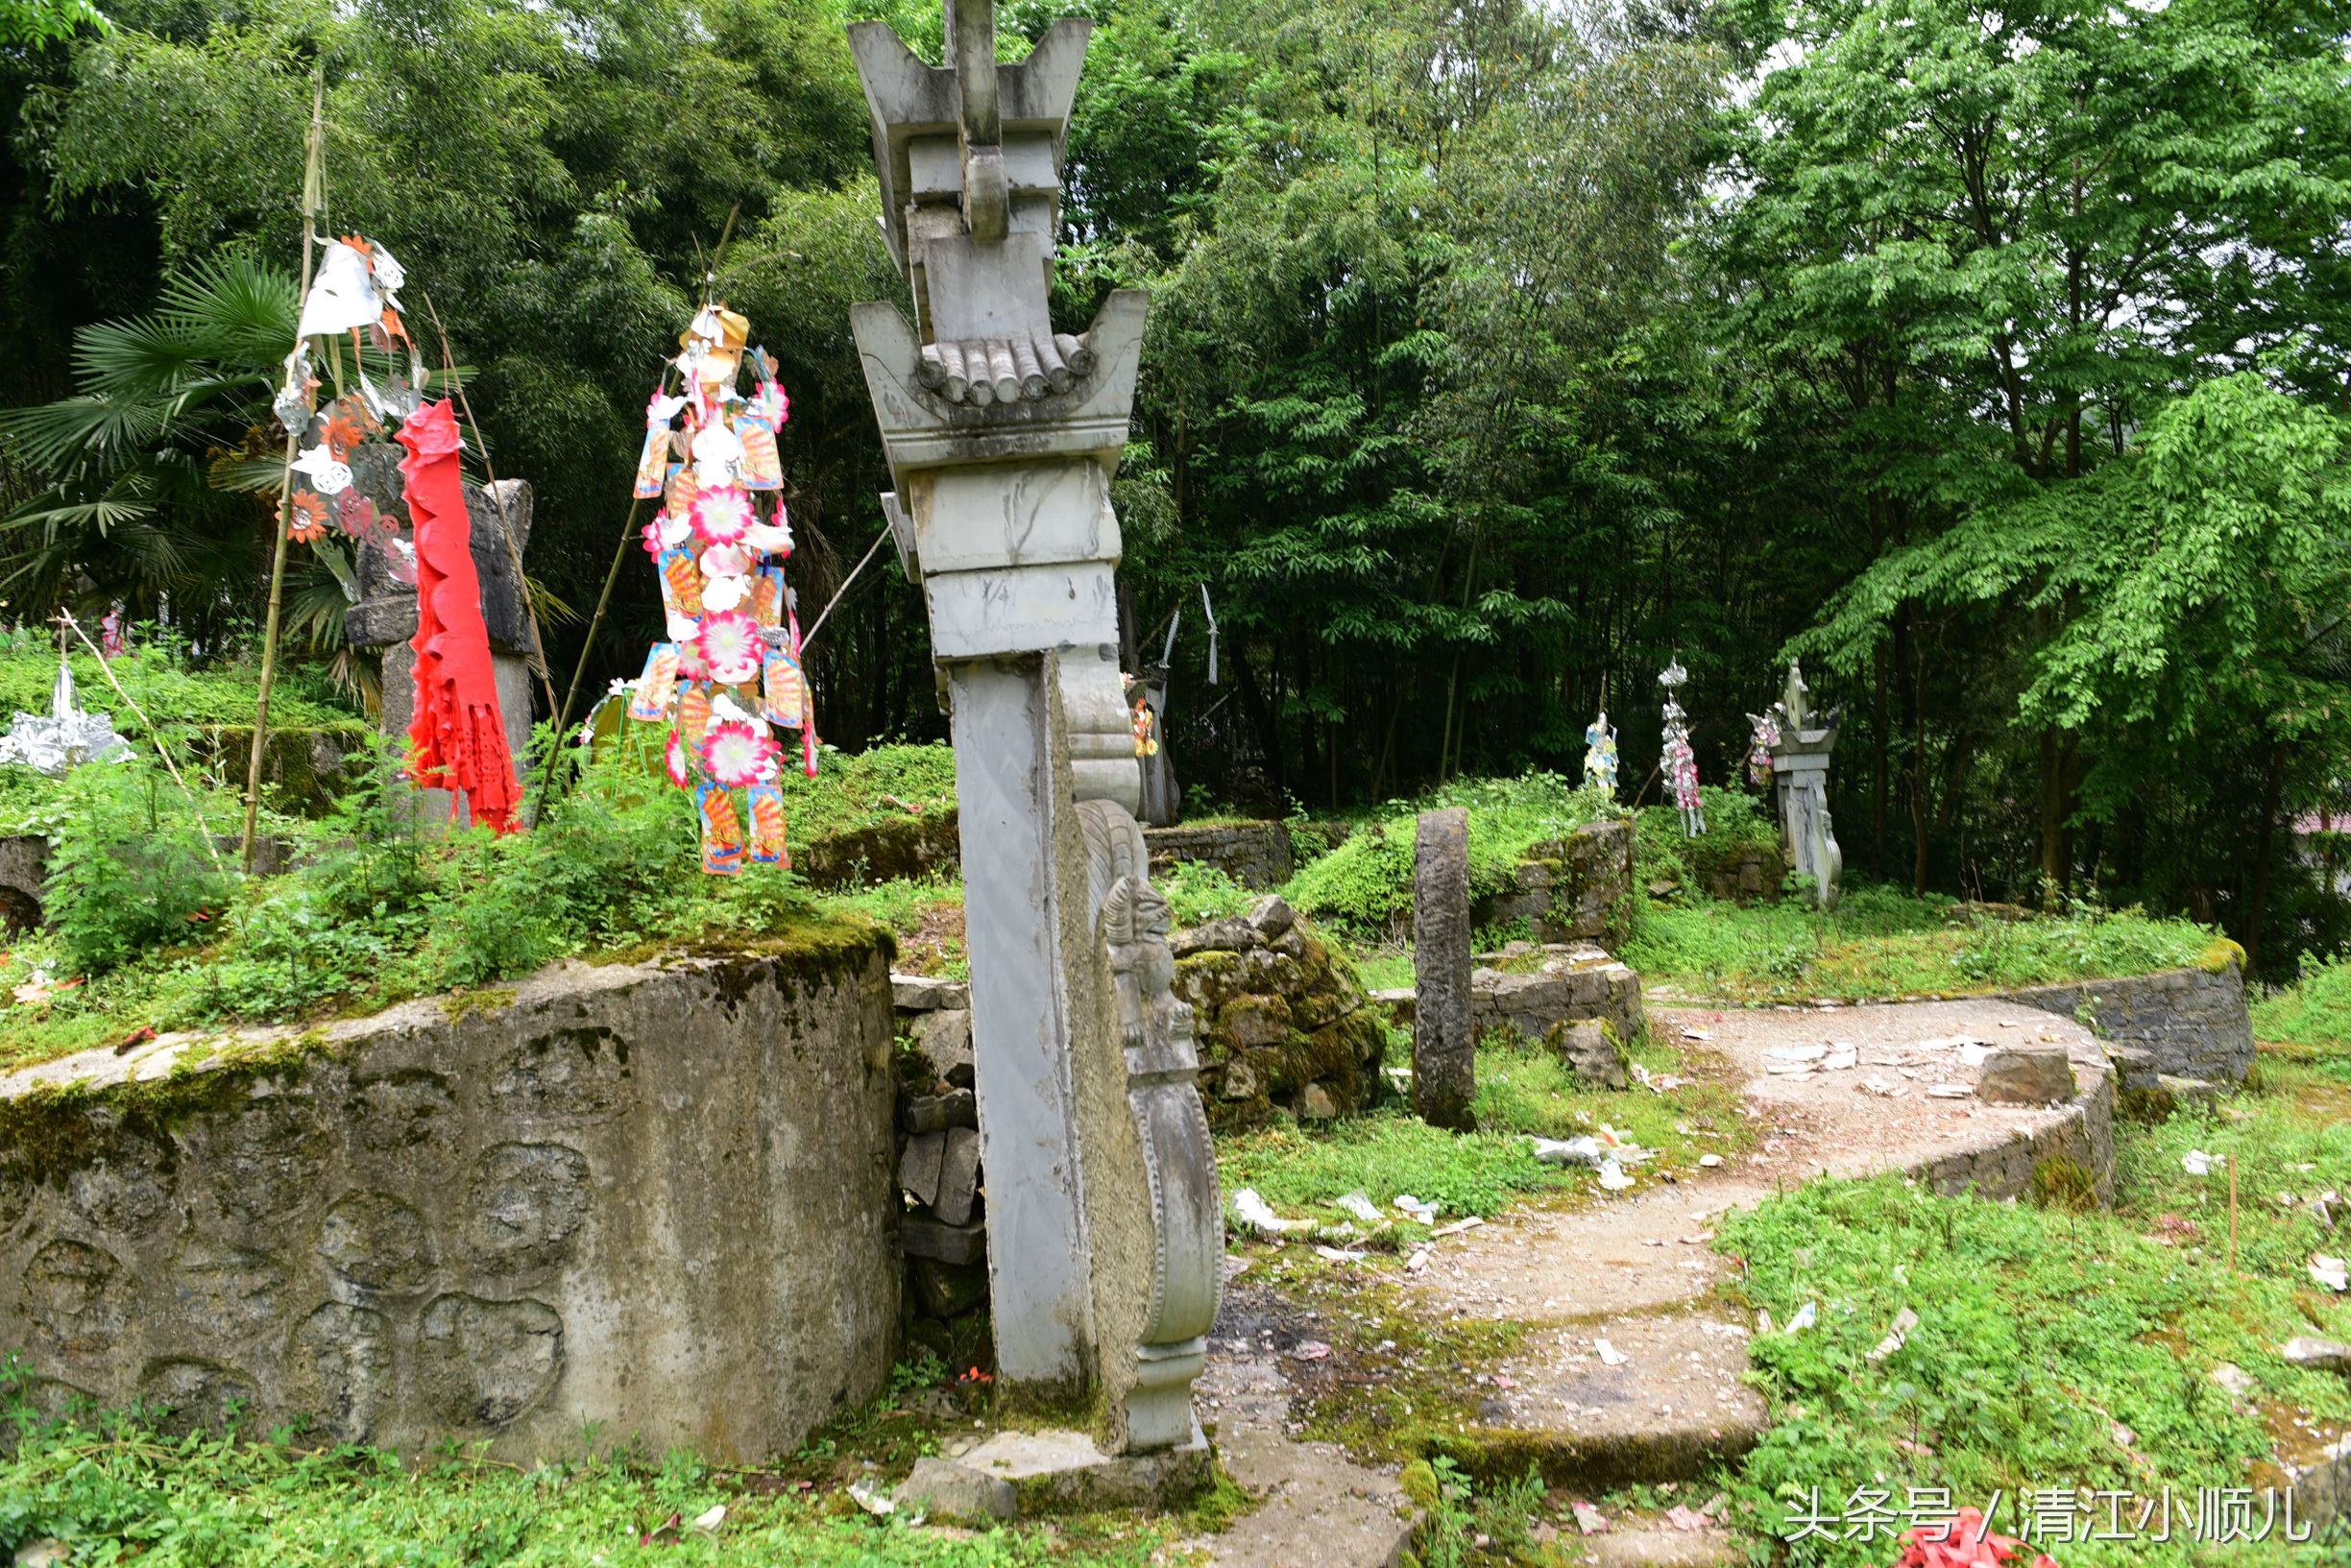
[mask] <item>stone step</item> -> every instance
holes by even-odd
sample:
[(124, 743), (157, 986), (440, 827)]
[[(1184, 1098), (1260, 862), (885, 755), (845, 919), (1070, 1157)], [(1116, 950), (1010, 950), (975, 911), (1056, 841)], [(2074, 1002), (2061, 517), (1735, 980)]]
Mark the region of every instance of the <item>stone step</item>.
[(1396, 1568), (1410, 1544), (1414, 1527), (1411, 1508), (1394, 1477), (1351, 1463), (1335, 1445), (1293, 1442), (1277, 1433), (1256, 1427), (1219, 1437), (1220, 1458), (1230, 1480), (1263, 1501), (1208, 1542), (1208, 1562), (1219, 1568), (1293, 1568), (1309, 1561), (1321, 1568)]
[(1691, 1480), (1753, 1447), (1769, 1422), (1762, 1397), (1745, 1384), (1747, 1329), (1725, 1310), (1709, 1305), (1686, 1311), (1636, 1313), (1536, 1329), (1502, 1367), (1481, 1426), (1442, 1440), (1474, 1472), (1491, 1476), (1520, 1475), (1533, 1463), (1550, 1484), (1594, 1493), (1628, 1484)]

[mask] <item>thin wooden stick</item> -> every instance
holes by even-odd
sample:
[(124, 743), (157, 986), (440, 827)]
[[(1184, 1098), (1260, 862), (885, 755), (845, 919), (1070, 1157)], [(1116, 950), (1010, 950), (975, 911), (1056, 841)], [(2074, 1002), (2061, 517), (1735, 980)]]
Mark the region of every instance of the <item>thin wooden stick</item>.
[(219, 874), (226, 880), (229, 874), (200, 806), (163, 742), (159, 729), (117, 680), (103, 650), (93, 643), (69, 610), (61, 610), (59, 618), (61, 626), (74, 634), (98, 661), (100, 670), (109, 685), (140, 721), (170, 775), (187, 801), (202, 839)]
[(2238, 1237), (2238, 1214), (2239, 1202), (2237, 1163), (2232, 1155), (2227, 1157), (2229, 1175), (2229, 1244), (2228, 1266), (2233, 1276), (2237, 1271)]
[(801, 640), (801, 654), (805, 658), (807, 648), (821, 629), (826, 619), (858, 577), (874, 557), (883, 542), (890, 537), (891, 529), (886, 524), (858, 565), (844, 580)]
[[(282, 610), (283, 587), (291, 525), (292, 470), (303, 430), (288, 429), (277, 517), (254, 726), (250, 758), (240, 858), (248, 875), (253, 869), (256, 844), (258, 803)], [(324, 64), (314, 66), (313, 114), (308, 138), (301, 208), (303, 224), (303, 255), (297, 300), (298, 316), (310, 285), (315, 239), (312, 228), (324, 204)], [(301, 347), (298, 319), (296, 350)]]
[(555, 693), (544, 652), (544, 640), (519, 549), (515, 541), (490, 455), (461, 381), (456, 375), (448, 334), (428, 293), (420, 291), (440, 339), (446, 369), (480, 454), (488, 483), (485, 489), (498, 517), (500, 532), (523, 604), (533, 645), (527, 660), (534, 674), (538, 676), (551, 714), (556, 711)]

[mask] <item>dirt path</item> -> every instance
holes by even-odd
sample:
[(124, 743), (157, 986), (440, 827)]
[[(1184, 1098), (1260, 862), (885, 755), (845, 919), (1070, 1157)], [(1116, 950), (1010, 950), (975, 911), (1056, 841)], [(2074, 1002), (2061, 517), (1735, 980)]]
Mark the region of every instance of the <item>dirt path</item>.
[[(1651, 1027), (1722, 1057), (1740, 1081), (1743, 1112), (1761, 1123), (1754, 1150), (1677, 1182), (1636, 1174), (1635, 1189), (1561, 1208), (1526, 1208), (1440, 1243), (1432, 1262), (1410, 1281), (1411, 1299), (1435, 1317), (1524, 1323), (1530, 1330), (1491, 1379), (1496, 1395), (1463, 1446), (1489, 1449), (1497, 1467), (1539, 1466), (1553, 1484), (1587, 1496), (1631, 1483), (1684, 1482), (1753, 1445), (1770, 1420), (1762, 1397), (1744, 1382), (1754, 1323), (1720, 1298), (1718, 1289), (1737, 1266), (1710, 1246), (1720, 1216), (1825, 1174), (1856, 1175), (1902, 1170), (1951, 1191), (1970, 1185), (2003, 1197), (2021, 1190), (2048, 1151), (2076, 1153), (2089, 1168), (2112, 1164), (2105, 1058), (2087, 1029), (2072, 1021), (1997, 1001), (1764, 1009), (1653, 1009)], [(2051, 1044), (2066, 1047), (2081, 1092), (2072, 1104), (2044, 1109), (1989, 1105), (1974, 1096), (1981, 1058), (1992, 1047)], [(1281, 1435), (1287, 1403), (1273, 1343), (1244, 1337), (1214, 1345), (1210, 1388), (1247, 1389), (1251, 1414), (1235, 1428)], [(1623, 1521), (1585, 1542), (1597, 1561), (1614, 1564), (1728, 1560), (1730, 1536), (1711, 1528), (1675, 1530)]]

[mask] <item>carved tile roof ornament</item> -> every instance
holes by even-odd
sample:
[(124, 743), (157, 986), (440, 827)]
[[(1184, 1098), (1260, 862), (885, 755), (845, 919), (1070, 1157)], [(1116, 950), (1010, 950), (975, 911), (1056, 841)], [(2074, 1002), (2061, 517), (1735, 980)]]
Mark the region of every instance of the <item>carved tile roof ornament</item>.
[(1222, 1285), (1221, 1199), (1197, 1086), (1193, 1020), (1172, 995), (1163, 900), (1149, 884), (1134, 720), (1117, 665), (1119, 530), (1108, 489), (1128, 435), (1147, 297), (1117, 290), (1082, 335), (1054, 331), (1048, 308), (1067, 124), (1091, 24), (1056, 21), (1020, 63), (999, 63), (988, 0), (946, 0), (945, 64), (929, 66), (879, 21), (848, 29), (871, 117), (885, 241), (909, 291), (912, 319), (886, 302), (854, 305), (851, 323), (896, 488), (882, 504), (909, 579), (921, 587), (953, 718), (969, 926), (974, 1044), (994, 1328), (1000, 1383), (1100, 1409), (1103, 1448), (1115, 1453), (1200, 1447), (1189, 1395)]

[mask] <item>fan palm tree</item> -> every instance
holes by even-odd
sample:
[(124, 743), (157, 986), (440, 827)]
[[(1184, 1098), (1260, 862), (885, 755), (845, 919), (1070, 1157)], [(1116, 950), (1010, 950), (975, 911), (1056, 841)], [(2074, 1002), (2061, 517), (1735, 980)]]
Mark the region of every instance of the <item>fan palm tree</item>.
[[(42, 614), (59, 605), (102, 606), (118, 599), (147, 615), (169, 593), (177, 617), (206, 642), (252, 615), (268, 557), (282, 459), (270, 403), (279, 368), (294, 340), (299, 290), (290, 273), (242, 256), (202, 261), (167, 280), (158, 308), (148, 315), (79, 328), (73, 355), (79, 393), (59, 401), (0, 412), (0, 446), (34, 493), (0, 519), (0, 595), (22, 613)], [(288, 632), (321, 649), (339, 645), (350, 567), (338, 542), (322, 540), (288, 583)]]

